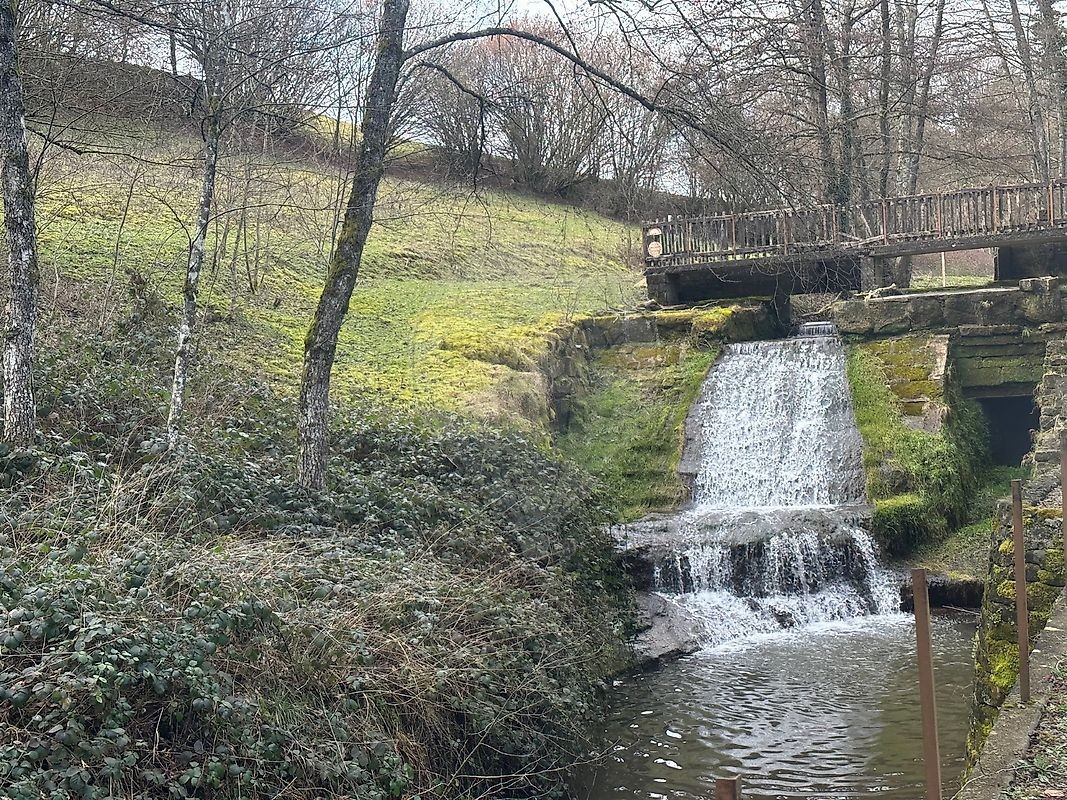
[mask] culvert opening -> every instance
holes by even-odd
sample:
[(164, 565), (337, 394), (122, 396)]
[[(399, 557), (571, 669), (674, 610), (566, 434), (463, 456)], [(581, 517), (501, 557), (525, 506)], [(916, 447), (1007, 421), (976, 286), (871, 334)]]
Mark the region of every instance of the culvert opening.
[(977, 398), (989, 427), (991, 456), (995, 464), (1010, 466), (1018, 466), (1031, 449), (1033, 432), (1039, 428), (1039, 412), (1032, 394)]

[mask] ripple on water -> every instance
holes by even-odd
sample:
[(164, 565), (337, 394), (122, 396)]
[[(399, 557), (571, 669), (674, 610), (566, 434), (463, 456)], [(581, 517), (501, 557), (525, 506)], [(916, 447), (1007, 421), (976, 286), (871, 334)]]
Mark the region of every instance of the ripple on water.
[[(901, 800), (918, 796), (922, 787), (921, 748), (913, 626), (909, 617), (897, 615), (865, 618), (765, 634), (708, 649), (655, 672), (626, 679), (614, 692), (612, 713), (603, 731), (610, 757), (576, 775), (577, 796), (596, 800), (663, 795), (673, 800), (708, 797), (715, 777), (743, 774), (746, 798), (856, 798), (876, 795), (882, 800)], [(946, 779), (952, 780), (962, 768), (972, 674), (970, 657), (973, 625), (958, 617), (935, 618), (934, 632), (942, 754)]]

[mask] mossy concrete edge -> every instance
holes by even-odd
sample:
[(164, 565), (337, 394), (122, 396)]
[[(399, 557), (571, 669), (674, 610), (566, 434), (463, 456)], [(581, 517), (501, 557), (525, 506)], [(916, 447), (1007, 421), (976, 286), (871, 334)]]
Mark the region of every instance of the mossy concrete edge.
[(955, 800), (997, 800), (1009, 785), (1014, 776), (1015, 768), (1027, 751), (1032, 737), (1041, 719), (1052, 690), (1052, 675), (1060, 661), (1067, 656), (1067, 603), (1062, 593), (1054, 605), (1052, 615), (1038, 639), (1031, 655), (1031, 703), (1021, 704), (1017, 680), (1000, 709), (999, 713), (986, 738), (976, 761), (960, 791)]

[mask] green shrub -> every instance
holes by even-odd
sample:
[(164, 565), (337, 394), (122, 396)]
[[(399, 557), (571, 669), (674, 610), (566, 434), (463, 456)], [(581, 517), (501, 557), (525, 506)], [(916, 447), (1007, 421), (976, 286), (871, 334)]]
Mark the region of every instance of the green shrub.
[(204, 413), (190, 417), (190, 439), (176, 454), (161, 455), (160, 381), (167, 375), (152, 347), (129, 356), (130, 370), (114, 372), (111, 362), (70, 345), (42, 371), (42, 394), (53, 410), (32, 464), (0, 499), (0, 785), (10, 798), (275, 798), (455, 796), (550, 796), (563, 793), (562, 775), (582, 747), (586, 719), (598, 704), (603, 676), (618, 667), (627, 587), (614, 560), (602, 505), (588, 478), (530, 439), (443, 417), (416, 418), (363, 409), (337, 413), (330, 490), (312, 494), (292, 486), (293, 426), (285, 404), (257, 386), (198, 387)]
[(938, 539), (946, 533), (944, 519), (931, 511), (926, 500), (918, 494), (909, 493), (875, 501), (871, 524), (872, 533), (889, 556), (905, 556), (923, 543)]

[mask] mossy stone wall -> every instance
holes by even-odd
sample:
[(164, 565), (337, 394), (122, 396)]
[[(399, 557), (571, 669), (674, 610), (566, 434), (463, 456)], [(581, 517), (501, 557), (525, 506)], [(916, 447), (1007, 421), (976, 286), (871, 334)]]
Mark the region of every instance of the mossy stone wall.
[[(968, 738), (968, 754), (971, 762), (976, 758), (1002, 704), (1017, 679), (1019, 664), (1016, 617), (1016, 586), (1014, 576), (1014, 551), (1010, 503), (1001, 503), (990, 547), (990, 562), (975, 649), (975, 680), (971, 727)], [(1026, 590), (1028, 602), (1031, 638), (1043, 629), (1048, 620), (1054, 601), (1064, 588), (1064, 563), (1059, 508), (1044, 506), (1025, 506), (1024, 511), (1026, 550)]]
[(561, 432), (567, 429), (582, 398), (596, 388), (597, 379), (592, 364), (598, 354), (629, 347), (629, 355), (618, 354), (619, 358), (644, 359), (654, 366), (665, 357), (660, 346), (683, 343), (698, 348), (708, 349), (722, 342), (774, 337), (780, 332), (773, 312), (765, 301), (739, 301), (734, 304), (685, 309), (583, 317), (557, 329), (550, 338), (550, 343), (539, 363), (538, 373), (530, 377), (533, 385), (545, 384), (536, 391), (545, 399), (539, 408), (535, 403), (525, 409), (525, 416), (536, 422), (544, 422), (552, 431)]
[(773, 337), (781, 333), (769, 309), (762, 302), (729, 306), (658, 312), (622, 317), (597, 317), (582, 322), (569, 345), (561, 346), (559, 359), (545, 366), (551, 376), (556, 444), (563, 454), (598, 477), (610, 494), (620, 520), (631, 521), (652, 512), (671, 509), (685, 501), (689, 489), (681, 464), (686, 417), (715, 358), (724, 342)]
[[(1063, 591), (1065, 576), (1061, 519), (1061, 502), (1058, 443), (1060, 434), (1067, 426), (1067, 343), (1061, 331), (1056, 338), (1050, 338), (1045, 350), (1043, 376), (1034, 396), (1041, 410), (1040, 426), (1030, 458), (1033, 463), (1033, 476), (1023, 483), (1024, 520), (1026, 548), (1026, 574), (1031, 640), (1044, 628), (1057, 595)], [(1013, 568), (1013, 541), (1010, 503), (1001, 502), (990, 542), (989, 566), (975, 649), (975, 677), (972, 720), (968, 738), (968, 755), (973, 764), (995, 721), (999, 708), (1017, 679), (1019, 662), (1015, 605), (1016, 591)]]

